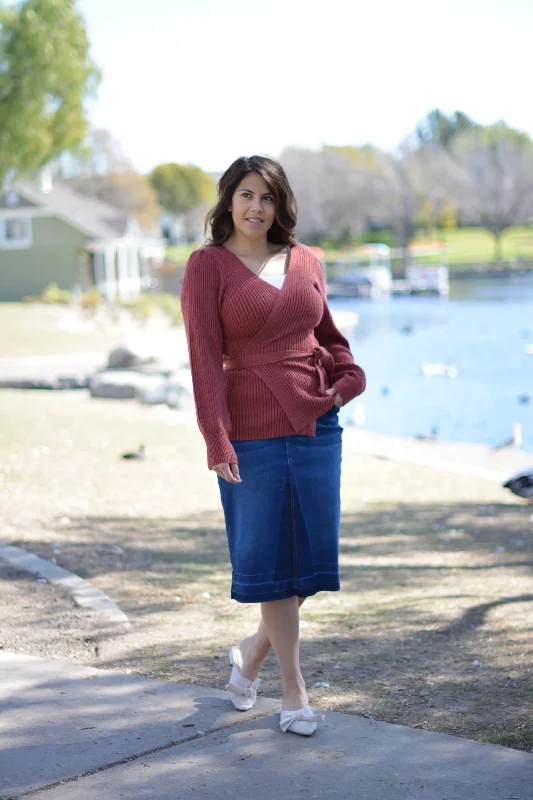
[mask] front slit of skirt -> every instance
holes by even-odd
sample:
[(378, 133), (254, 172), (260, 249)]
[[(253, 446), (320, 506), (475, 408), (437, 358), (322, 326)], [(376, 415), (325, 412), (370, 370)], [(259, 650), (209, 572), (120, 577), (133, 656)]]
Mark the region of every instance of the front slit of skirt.
[(292, 468), (290, 454), (289, 442), (287, 438), (286, 444), (288, 475), (290, 498), (291, 522), (292, 550), (291, 579), (291, 589), (295, 591), (297, 588), (297, 539), (296, 528), (295, 507), (294, 498), (295, 486), (292, 473)]
[(288, 477), (290, 484), (291, 516), (292, 547), (292, 565), (291, 578), (292, 582), (291, 587), (295, 591), (297, 587), (297, 546), (296, 527), (295, 512), (294, 495), (295, 487), (289, 467), (289, 472)]

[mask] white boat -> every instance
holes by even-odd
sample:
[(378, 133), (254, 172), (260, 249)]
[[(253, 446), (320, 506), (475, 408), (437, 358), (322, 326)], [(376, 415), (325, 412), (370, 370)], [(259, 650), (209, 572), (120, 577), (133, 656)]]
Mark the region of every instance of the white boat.
[[(393, 280), (392, 290), (394, 294), (405, 294), (409, 295), (430, 294), (447, 297), (449, 293), (449, 271), (447, 263), (446, 245), (439, 241), (420, 240), (409, 243), (409, 263), (406, 268), (404, 278)], [(395, 257), (403, 257), (403, 253), (395, 250)]]
[(447, 266), (439, 265), (427, 265), (423, 266), (409, 266), (406, 271), (406, 280), (410, 294), (420, 294), (424, 293), (435, 294), (442, 296), (448, 296), (449, 292), (449, 275)]
[(328, 273), (327, 290), (329, 296), (342, 296), (372, 298), (372, 299), (388, 297), (391, 291), (392, 283), (392, 274), (390, 264), (390, 249), (387, 245), (377, 243), (363, 245), (352, 250), (347, 259), (333, 262), (329, 265)]

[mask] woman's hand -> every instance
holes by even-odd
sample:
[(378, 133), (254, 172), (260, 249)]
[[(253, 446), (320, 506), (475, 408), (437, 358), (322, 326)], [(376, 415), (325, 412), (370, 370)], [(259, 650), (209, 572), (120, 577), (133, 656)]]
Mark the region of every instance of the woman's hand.
[(236, 484), (243, 482), (240, 477), (237, 463), (221, 463), (213, 466), (212, 470), (216, 472), (219, 476), (228, 482)]
[(334, 387), (332, 387), (326, 390), (326, 394), (331, 395), (335, 395), (335, 405), (339, 407), (342, 407), (344, 403), (341, 396)]

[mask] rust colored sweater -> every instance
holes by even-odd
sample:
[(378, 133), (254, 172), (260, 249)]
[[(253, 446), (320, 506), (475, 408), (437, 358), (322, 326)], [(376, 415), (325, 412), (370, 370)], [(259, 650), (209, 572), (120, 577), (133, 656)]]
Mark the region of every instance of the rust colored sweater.
[[(365, 390), (365, 376), (363, 370), (355, 364), (346, 339), (335, 326), (327, 302), (322, 264), (310, 248), (298, 243), (291, 248), (289, 264), (283, 286), (279, 289), (254, 274), (242, 261), (223, 246), (206, 246), (192, 253), (187, 263), (181, 287), (181, 303), (187, 338), (198, 424), (206, 442), (208, 467), (212, 468), (216, 463), (238, 462), (230, 440), (258, 439), (296, 434), (316, 436), (316, 418), (334, 406), (334, 397), (323, 393), (330, 385), (335, 386), (345, 404)], [(279, 357), (274, 363), (252, 364), (261, 361)], [(224, 368), (234, 363), (240, 368)]]

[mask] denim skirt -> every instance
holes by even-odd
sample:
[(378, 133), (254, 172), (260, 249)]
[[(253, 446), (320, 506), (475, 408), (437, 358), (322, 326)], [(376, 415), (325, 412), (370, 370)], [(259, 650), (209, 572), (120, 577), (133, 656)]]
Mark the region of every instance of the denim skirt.
[(338, 421), (339, 408), (334, 406), (316, 420), (316, 436), (294, 435), (252, 440), (230, 440), (237, 455), (242, 483), (232, 484), (218, 477), (232, 567), (231, 598), (243, 603), (262, 602), (287, 598), (292, 596), (307, 597), (321, 591), (336, 591), (340, 589), (338, 558), (340, 515), (340, 486), (342, 451), (342, 428)]

